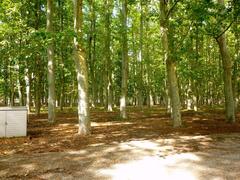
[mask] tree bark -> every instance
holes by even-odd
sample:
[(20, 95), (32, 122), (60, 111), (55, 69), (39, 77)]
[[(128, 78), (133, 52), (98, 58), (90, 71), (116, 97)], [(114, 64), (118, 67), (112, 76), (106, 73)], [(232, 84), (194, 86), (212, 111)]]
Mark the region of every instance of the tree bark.
[(181, 113), (181, 107), (179, 94), (178, 83), (176, 72), (176, 64), (172, 57), (174, 48), (169, 46), (169, 40), (172, 34), (169, 31), (168, 22), (169, 20), (167, 16), (167, 2), (164, 1), (166, 0), (160, 0), (160, 9), (161, 13), (160, 16), (162, 36), (162, 41), (164, 52), (164, 56), (166, 63), (167, 76), (168, 84), (169, 91), (171, 104), (172, 112), (173, 125), (174, 127), (178, 127), (182, 126)]
[(93, 107), (96, 107), (97, 103), (97, 92), (96, 71), (95, 67), (96, 59), (96, 46), (95, 48), (96, 40), (96, 33), (95, 31), (96, 27), (95, 23), (96, 24), (95, 5), (95, 0), (90, 0), (89, 3), (90, 24), (90, 29), (88, 41), (88, 56), (90, 75), (89, 73), (91, 85), (90, 87), (91, 95), (92, 95), (90, 99), (92, 108)]
[(78, 134), (81, 135), (86, 135), (90, 134), (90, 123), (89, 112), (88, 91), (88, 78), (87, 67), (84, 50), (82, 46), (82, 32), (81, 34), (82, 26), (82, 0), (74, 0), (74, 30), (77, 36), (78, 37), (74, 37), (74, 59), (76, 68), (78, 87), (78, 111), (79, 127)]
[(111, 4), (111, 0), (106, 0), (105, 3), (106, 7), (105, 22), (105, 67), (106, 73), (105, 78), (106, 78), (105, 82), (106, 94), (106, 107), (108, 111), (112, 111), (112, 94), (113, 96), (112, 89), (112, 69), (111, 52), (110, 48), (111, 42), (111, 9), (112, 11)]
[(127, 0), (122, 0), (122, 80), (121, 89), (120, 108), (120, 115), (122, 119), (127, 119), (126, 104), (127, 106), (127, 91), (128, 67), (128, 49), (127, 26)]
[(26, 91), (26, 106), (29, 114), (30, 112), (30, 107), (31, 109), (30, 100), (30, 95), (31, 97), (30, 90), (30, 84), (29, 75), (30, 77), (29, 73), (29, 69), (27, 68), (26, 68), (25, 72), (25, 76), (24, 79), (25, 77)]
[(142, 111), (143, 107), (143, 102), (144, 100), (143, 93), (144, 95), (143, 91), (144, 87), (143, 78), (143, 4), (142, 0), (140, 0), (140, 23), (139, 27), (140, 31), (139, 34), (140, 32), (139, 39), (139, 52), (138, 57), (139, 63), (138, 61), (139, 65), (138, 86), (138, 105), (141, 109)]
[[(39, 53), (37, 50), (35, 57), (35, 76), (34, 89), (35, 95), (34, 99), (35, 109), (35, 114), (38, 115), (40, 114), (41, 104), (41, 100), (40, 102), (41, 97), (40, 93), (41, 87), (41, 76), (40, 78), (41, 70), (41, 64), (40, 62), (41, 58)], [(39, 30), (40, 22), (40, 10), (41, 6), (40, 4), (40, 0), (36, 0), (35, 5), (35, 30)]]
[[(230, 123), (234, 123), (235, 121), (235, 106), (233, 94), (232, 81), (232, 62), (229, 51), (228, 50), (226, 40), (226, 36), (224, 32), (220, 37), (217, 38), (217, 40), (219, 47), (222, 59), (223, 71), (224, 88), (225, 102), (225, 111), (226, 121)], [(218, 0), (218, 3), (224, 5), (224, 0)]]
[(52, 20), (53, 16), (53, 1), (51, 0), (47, 0), (47, 27), (46, 29), (49, 34), (51, 39), (49, 42), (48, 49), (47, 48), (48, 62), (48, 120), (51, 124), (52, 123), (55, 121), (55, 108), (56, 104), (55, 95), (55, 74), (54, 63), (55, 65), (54, 58), (54, 54), (53, 41), (51, 36), (53, 32), (53, 24)]

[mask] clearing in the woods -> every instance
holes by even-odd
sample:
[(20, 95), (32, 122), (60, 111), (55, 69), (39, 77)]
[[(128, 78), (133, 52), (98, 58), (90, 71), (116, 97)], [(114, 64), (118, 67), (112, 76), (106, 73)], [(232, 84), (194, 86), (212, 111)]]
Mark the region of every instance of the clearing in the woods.
[[(39, 116), (30, 115), (28, 126), (28, 136), (17, 138), (0, 138), (0, 179), (157, 179), (161, 178), (166, 179), (236, 179), (240, 177), (239, 167), (240, 161), (240, 124), (238, 120), (235, 125), (226, 123), (224, 119), (224, 112), (220, 110), (216, 111), (204, 110), (200, 112), (195, 112), (187, 111), (183, 113), (184, 126), (181, 128), (173, 128), (168, 114), (162, 109), (156, 106), (150, 110), (141, 110), (134, 108), (129, 111), (129, 116), (127, 120), (121, 120), (118, 118), (118, 112), (104, 112), (100, 110), (91, 110), (92, 130), (92, 135), (84, 137), (75, 136), (78, 130), (76, 113), (58, 113), (56, 124), (49, 124), (47, 121), (47, 113)], [(240, 115), (239, 113), (236, 118), (239, 119)]]

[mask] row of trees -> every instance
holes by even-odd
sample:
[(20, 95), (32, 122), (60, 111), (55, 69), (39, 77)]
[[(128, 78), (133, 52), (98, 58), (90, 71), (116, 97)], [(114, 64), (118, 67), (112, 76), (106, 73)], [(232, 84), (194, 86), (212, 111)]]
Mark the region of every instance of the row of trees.
[(55, 117), (55, 105), (59, 106), (61, 110), (65, 107), (78, 105), (79, 129), (79, 134), (88, 134), (90, 130), (89, 107), (104, 106), (108, 111), (112, 111), (114, 106), (120, 106), (121, 118), (127, 118), (126, 105), (136, 105), (143, 109), (144, 104), (149, 107), (155, 104), (161, 104), (171, 110), (174, 126), (179, 128), (182, 124), (180, 107), (197, 110), (200, 106), (222, 106), (225, 101), (226, 121), (235, 122), (235, 109), (239, 98), (240, 84), (239, 77), (240, 49), (239, 0), (233, 0), (225, 3), (221, 0), (216, 1), (212, 0), (183, 1), (179, 0), (138, 0), (134, 1), (92, 0), (85, 1), (79, 0), (70, 1), (58, 0), (54, 1), (48, 0), (21, 1), (3, 0), (0, 5), (0, 58), (0, 86), (0, 99), (4, 105), (27, 105), (30, 111), (34, 109), (36, 114), (40, 113), (41, 106), (48, 105), (49, 121), (54, 123)]

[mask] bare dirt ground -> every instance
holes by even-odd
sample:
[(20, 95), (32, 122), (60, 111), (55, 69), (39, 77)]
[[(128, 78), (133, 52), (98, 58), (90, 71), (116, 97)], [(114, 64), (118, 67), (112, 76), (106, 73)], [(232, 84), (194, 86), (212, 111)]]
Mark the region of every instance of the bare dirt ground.
[(92, 179), (129, 179), (133, 180), (148, 179), (240, 179), (240, 173), (239, 169), (240, 161), (240, 114), (237, 115), (237, 124), (228, 124), (224, 122), (224, 115), (222, 111), (183, 112), (184, 127), (175, 129), (173, 127), (168, 114), (162, 109), (156, 107), (149, 110), (141, 111), (137, 109), (131, 109), (129, 113), (129, 119), (123, 121), (118, 118), (118, 112), (113, 112), (109, 113), (98, 110), (91, 111), (92, 129), (92, 134), (87, 137), (79, 137), (74, 135), (77, 133), (77, 121), (75, 113), (59, 113), (55, 124), (49, 124), (47, 121), (47, 114), (37, 117), (31, 114), (28, 126), (28, 137), (14, 138), (4, 138), (0, 139), (0, 179)]

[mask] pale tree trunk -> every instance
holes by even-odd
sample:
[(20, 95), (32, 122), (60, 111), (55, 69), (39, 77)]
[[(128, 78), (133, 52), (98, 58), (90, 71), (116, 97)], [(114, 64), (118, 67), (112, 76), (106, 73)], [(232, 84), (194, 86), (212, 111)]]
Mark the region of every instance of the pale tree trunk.
[(106, 74), (105, 78), (106, 78), (105, 82), (106, 94), (106, 107), (108, 111), (112, 111), (112, 94), (113, 96), (112, 89), (112, 69), (111, 52), (110, 48), (111, 40), (111, 21), (110, 17), (111, 19), (112, 7), (111, 9), (112, 4), (111, 0), (106, 0), (105, 3), (106, 7), (105, 22), (105, 66)]
[(23, 100), (22, 102), (23, 97), (21, 89), (21, 86), (20, 81), (18, 76), (17, 82), (17, 86), (19, 99), (19, 105), (22, 106), (23, 106)]
[(127, 119), (126, 105), (127, 103), (127, 88), (128, 70), (128, 51), (127, 26), (127, 0), (122, 0), (122, 80), (121, 89), (120, 108), (120, 115), (122, 119)]
[[(196, 39), (191, 38), (191, 48), (190, 48), (188, 53), (191, 54), (195, 54), (195, 57), (197, 58), (192, 58), (190, 62), (190, 70), (195, 73), (196, 70), (199, 65), (198, 66), (199, 59), (198, 61), (199, 55), (199, 40), (198, 29), (198, 25), (196, 25), (196, 30), (195, 35), (196, 33)], [(196, 85), (198, 84), (196, 79), (194, 77), (190, 77), (189, 79), (188, 86), (189, 84), (187, 94), (189, 95), (188, 99), (188, 103), (189, 101), (191, 107), (187, 107), (188, 109), (192, 109), (192, 107), (194, 111), (197, 111), (197, 90)], [(195, 45), (195, 49), (194, 51), (194, 46)], [(195, 44), (194, 44), (194, 40), (195, 40)]]
[[(151, 81), (152, 76), (151, 63), (151, 59), (149, 51), (150, 43), (148, 40), (146, 43), (146, 48), (145, 46), (146, 52), (146, 66), (147, 76), (146, 80), (147, 84), (147, 105), (149, 108), (153, 106), (154, 105), (153, 98), (153, 94), (154, 90), (153, 92), (152, 87), (153, 89)], [(149, 39), (149, 22), (147, 21), (145, 21), (146, 33), (146, 37), (144, 38)], [(147, 8), (145, 13), (148, 13), (148, 8), (146, 5), (146, 9)]]
[(181, 107), (179, 93), (177, 77), (176, 72), (176, 64), (172, 57), (173, 52), (172, 52), (174, 48), (169, 47), (169, 36), (171, 35), (168, 28), (168, 18), (166, 14), (167, 10), (167, 4), (164, 0), (160, 0), (160, 16), (162, 36), (162, 40), (164, 52), (164, 56), (166, 63), (167, 76), (168, 84), (169, 91), (171, 104), (173, 124), (174, 127), (178, 127), (182, 126), (181, 113)]
[(139, 52), (138, 56), (139, 64), (138, 87), (138, 105), (142, 110), (143, 108), (143, 100), (144, 102), (143, 93), (143, 87), (144, 89), (143, 84), (143, 4), (142, 0), (140, 0), (140, 28), (139, 26), (140, 31), (139, 34), (140, 32), (139, 41), (140, 43), (139, 44), (140, 48), (139, 46)]
[[(225, 111), (226, 121), (232, 123), (236, 122), (235, 121), (235, 106), (233, 94), (232, 81), (232, 62), (229, 51), (228, 50), (226, 40), (226, 36), (224, 32), (220, 37), (217, 38), (217, 41), (219, 46), (222, 59), (223, 71), (224, 88), (225, 100)], [(224, 5), (224, 0), (218, 0), (218, 3)]]
[(26, 105), (28, 112), (29, 114), (30, 112), (30, 84), (29, 75), (30, 77), (29, 73), (29, 69), (27, 68), (26, 68), (25, 72), (25, 76), (24, 79), (25, 77), (26, 91)]
[(82, 46), (82, 31), (81, 33), (82, 27), (82, 0), (74, 0), (74, 30), (76, 34), (79, 37), (74, 37), (74, 59), (76, 68), (78, 87), (78, 113), (79, 127), (78, 134), (81, 135), (86, 135), (90, 134), (90, 123), (89, 112), (88, 91), (88, 77), (86, 61), (85, 57), (85, 53)]
[(16, 67), (17, 67), (17, 82), (16, 82), (18, 94), (19, 101), (19, 105), (22, 106), (23, 106), (22, 99), (23, 97), (21, 89), (20, 78), (20, 67), (18, 63)]
[(192, 110), (192, 103), (193, 105), (192, 96), (191, 84), (190, 79), (187, 85), (187, 89), (185, 90), (186, 92), (186, 105), (187, 107), (186, 106), (187, 110)]
[[(51, 40), (49, 43), (47, 51), (48, 59), (48, 120), (51, 124), (52, 123), (55, 121), (55, 105), (56, 107), (55, 98), (55, 82), (54, 84), (55, 79), (54, 60), (54, 53), (52, 35), (51, 37), (50, 35)], [(51, 0), (47, 0), (47, 32), (51, 35), (51, 34), (53, 31), (52, 21), (53, 15), (53, 1)]]

